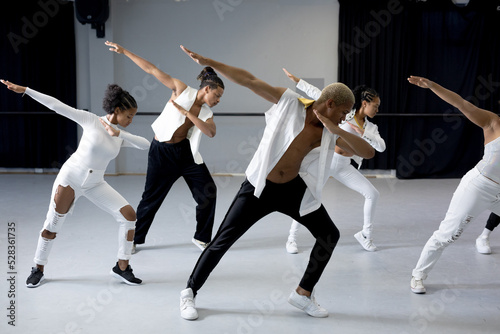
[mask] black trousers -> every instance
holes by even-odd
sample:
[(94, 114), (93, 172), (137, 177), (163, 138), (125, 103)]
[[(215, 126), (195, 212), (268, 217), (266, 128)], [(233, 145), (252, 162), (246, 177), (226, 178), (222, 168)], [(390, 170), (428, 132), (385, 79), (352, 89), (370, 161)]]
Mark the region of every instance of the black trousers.
[(197, 204), (196, 209), (196, 217), (197, 223), (194, 238), (204, 242), (210, 242), (214, 222), (216, 202), (216, 186), (205, 164), (198, 165), (194, 162), (188, 138), (176, 144), (162, 143), (153, 138), (148, 155), (148, 164), (145, 188), (140, 202), (137, 209), (137, 215), (136, 230), (134, 240), (134, 244), (143, 244), (157, 212), (172, 186), (180, 177), (184, 178)]
[(339, 231), (327, 213), (323, 206), (311, 213), (300, 217), (299, 212), (300, 205), (307, 186), (302, 179), (298, 176), (291, 181), (283, 184), (276, 184), (268, 181), (259, 199), (254, 196), (254, 188), (247, 179), (243, 183), (212, 242), (203, 252), (197, 262), (187, 284), (195, 293), (201, 288), (212, 271), (229, 248), (252, 226), (260, 219), (273, 212), (280, 212), (293, 218), (306, 227), (317, 240), (311, 252), (308, 265), (299, 285), (304, 289), (310, 291), (314, 288), (326, 266), (340, 237)]
[(494, 213), (492, 212), (489, 217), (488, 219), (485, 227), (489, 230), (492, 231), (500, 224), (500, 217)]

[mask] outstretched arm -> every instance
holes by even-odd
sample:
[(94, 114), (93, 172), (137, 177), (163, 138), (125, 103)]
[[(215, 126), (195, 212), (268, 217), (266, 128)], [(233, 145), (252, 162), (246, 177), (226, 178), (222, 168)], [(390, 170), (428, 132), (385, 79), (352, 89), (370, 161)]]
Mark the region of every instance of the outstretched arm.
[(283, 69), (283, 70), (289, 79), (297, 84), (300, 80), (301, 79), (293, 75), (284, 68)]
[(492, 129), (493, 124), (498, 120), (498, 116), (491, 112), (477, 107), (464, 99), (457, 94), (447, 89), (432, 81), (422, 77), (414, 76), (410, 76), (407, 80), (411, 83), (422, 88), (427, 88), (433, 91), (440, 98), (458, 109), (472, 122), (480, 127), (486, 132)]
[(7, 86), (8, 89), (13, 91), (17, 93), (25, 93), (26, 89), (26, 87), (17, 85), (10, 82), (2, 79), (3, 80), (0, 80), (3, 84)]
[(65, 104), (53, 97), (36, 91), (27, 87), (17, 85), (10, 82), (6, 80), (0, 80), (8, 89), (13, 91), (17, 93), (25, 93), (33, 99), (38, 102), (57, 113), (66, 117), (76, 122), (81, 125), (92, 121), (95, 114), (90, 113), (86, 111), (76, 109)]
[(283, 70), (289, 79), (296, 83), (297, 83), (296, 87), (304, 92), (310, 97), (317, 100), (321, 95), (322, 91), (318, 88), (312, 85), (306, 81), (297, 77), (293, 75), (284, 68), (283, 69)]
[(209, 58), (206, 58), (189, 50), (181, 45), (182, 50), (196, 62), (203, 66), (210, 66), (223, 75), (223, 76), (232, 81), (251, 90), (258, 95), (270, 102), (277, 103), (286, 89), (282, 87), (274, 87), (263, 81), (257, 78), (247, 71), (243, 69), (224, 64)]
[(162, 71), (150, 62), (126, 49), (116, 43), (106, 41), (104, 45), (110, 46), (109, 50), (121, 54), (123, 54), (129, 58), (137, 65), (143, 70), (147, 73), (152, 75), (156, 78), (163, 84), (167, 87), (171, 89), (178, 96), (187, 86), (186, 84)]

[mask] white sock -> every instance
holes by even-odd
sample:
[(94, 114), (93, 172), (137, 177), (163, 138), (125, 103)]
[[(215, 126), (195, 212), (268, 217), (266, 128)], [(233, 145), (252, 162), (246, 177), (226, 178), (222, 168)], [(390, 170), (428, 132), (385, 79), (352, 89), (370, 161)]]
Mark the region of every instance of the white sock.
[(491, 232), (489, 229), (485, 228), (484, 229), (481, 235), (479, 236), (485, 238), (489, 238), (489, 236)]

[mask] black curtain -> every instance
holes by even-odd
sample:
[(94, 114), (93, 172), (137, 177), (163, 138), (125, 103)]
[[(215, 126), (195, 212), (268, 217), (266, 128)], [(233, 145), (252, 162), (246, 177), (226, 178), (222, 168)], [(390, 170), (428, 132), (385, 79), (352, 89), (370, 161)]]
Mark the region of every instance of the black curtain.
[[(76, 65), (73, 3), (59, 0), (43, 0), (37, 1), (18, 0), (14, 1), (2, 2), (0, 14), (0, 31), (1, 41), (0, 64), (0, 78), (23, 86), (27, 86), (43, 93), (50, 95), (71, 106), (76, 106)], [(30, 98), (10, 91), (2, 84), (0, 88), (0, 167), (37, 168), (58, 168), (77, 147), (77, 131), (76, 124), (41, 105)]]
[(484, 142), (482, 131), (449, 105), (443, 102), (430, 91), (409, 84), (406, 79), (411, 75), (424, 76), (459, 94), (479, 107), (498, 113), (500, 94), (500, 40), (498, 36), (500, 29), (500, 1), (484, 0), (471, 0), (467, 6), (458, 7), (449, 0), (412, 1), (406, 0), (340, 0), (339, 49), (339, 80), (352, 87), (365, 83), (379, 92), (382, 101), (379, 113), (373, 120), (379, 127), (381, 135), (386, 140), (387, 150), (383, 153), (377, 153), (373, 159), (363, 161), (363, 168), (376, 169), (395, 169), (399, 178), (453, 178), (460, 177), (480, 160), (483, 154)]

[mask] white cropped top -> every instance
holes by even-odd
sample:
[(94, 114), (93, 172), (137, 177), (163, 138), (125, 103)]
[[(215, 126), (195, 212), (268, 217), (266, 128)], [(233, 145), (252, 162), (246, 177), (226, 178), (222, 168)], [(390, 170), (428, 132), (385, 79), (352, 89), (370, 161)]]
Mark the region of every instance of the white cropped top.
[(480, 160), (476, 166), (480, 173), (486, 177), (500, 184), (500, 137), (499, 137), (485, 145), (484, 154), (482, 160)]

